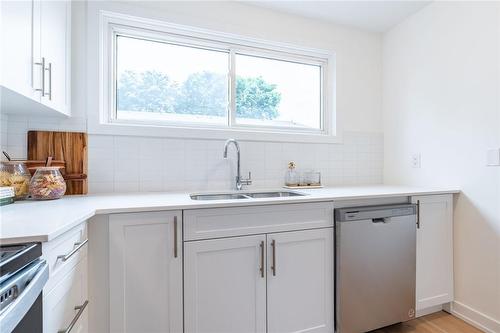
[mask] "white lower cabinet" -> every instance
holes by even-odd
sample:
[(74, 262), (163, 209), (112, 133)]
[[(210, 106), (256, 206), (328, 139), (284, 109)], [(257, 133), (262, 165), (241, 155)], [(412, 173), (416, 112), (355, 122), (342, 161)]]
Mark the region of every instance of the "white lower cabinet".
[(220, 332), (236, 333), (241, 332), (333, 332), (333, 262), (334, 258), (333, 245), (333, 228), (318, 229), (262, 235), (184, 242), (185, 257), (184, 272), (185, 332), (191, 333)]
[(185, 332), (210, 332), (225, 333), (246, 332), (266, 332), (266, 304), (265, 235), (259, 235), (187, 242), (184, 244), (185, 256), (184, 274), (185, 278)]
[(334, 273), (333, 268), (334, 260), (333, 237), (333, 228), (320, 229), (272, 234), (267, 235), (268, 251), (267, 307), (268, 333), (289, 332), (307, 332), (322, 333), (333, 332), (334, 304)]
[(44, 320), (43, 319), (44, 332), (55, 333), (63, 332), (84, 333), (88, 331), (88, 307), (87, 292), (87, 258), (84, 258), (71, 270), (65, 275), (61, 279), (56, 285), (48, 294), (44, 294), (43, 312)]
[(163, 332), (179, 333), (183, 332), (182, 293), (182, 245), (181, 232), (182, 212), (178, 211), (171, 212), (161, 212), (118, 214), (109, 215), (109, 268), (110, 332), (130, 333)]
[(417, 204), (419, 212), (417, 228), (416, 275), (416, 307), (417, 311), (451, 302), (453, 298), (453, 195), (430, 195), (428, 196), (417, 196), (412, 198), (412, 202)]

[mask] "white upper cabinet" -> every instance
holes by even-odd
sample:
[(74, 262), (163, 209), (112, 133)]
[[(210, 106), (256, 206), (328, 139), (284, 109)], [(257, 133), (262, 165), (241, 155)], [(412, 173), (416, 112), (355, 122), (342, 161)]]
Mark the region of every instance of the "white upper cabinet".
[(33, 21), (34, 3), (31, 1), (0, 1), (1, 11), (1, 48), (2, 52), (1, 61), (1, 68), (2, 72), (0, 76), (2, 86), (18, 93), (26, 97), (39, 100), (40, 94), (35, 92), (33, 78), (33, 61), (35, 56), (39, 58), (39, 54), (34, 55), (33, 42)]
[(179, 210), (172, 212), (161, 212), (118, 214), (111, 214), (109, 220), (109, 258), (110, 332), (130, 333), (143, 332), (149, 332), (178, 333), (183, 332), (182, 319), (182, 251), (181, 220), (182, 214)]
[(71, 2), (67, 0), (62, 1), (41, 1), (41, 18), (40, 31), (41, 41), (40, 45), (41, 49), (40, 53), (45, 61), (44, 86), (45, 90), (41, 100), (43, 104), (64, 114), (69, 114), (70, 108), (70, 69), (71, 25)]
[(333, 237), (333, 228), (327, 228), (267, 235), (268, 284), (267, 289), (268, 333), (291, 332), (329, 333), (333, 332), (334, 305), (333, 288), (334, 284), (333, 265), (334, 260)]
[(412, 198), (412, 202), (418, 204), (419, 210), (417, 235), (416, 264), (416, 309), (420, 310), (453, 301), (453, 195), (431, 195), (429, 196), (417, 196)]
[(67, 0), (54, 1), (42, 0), (22, 0), (20, 1), (3, 1), (1, 5), (2, 37), (1, 42), (2, 50), (1, 71), (2, 100), (1, 109), (2, 113), (34, 113), (59, 114), (70, 115), (70, 69), (71, 47), (71, 1)]

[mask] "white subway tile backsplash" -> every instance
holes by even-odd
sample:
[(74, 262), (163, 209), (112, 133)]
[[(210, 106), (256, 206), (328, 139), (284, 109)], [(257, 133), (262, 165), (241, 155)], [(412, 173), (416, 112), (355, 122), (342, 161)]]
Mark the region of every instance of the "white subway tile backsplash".
[[(101, 193), (110, 193), (114, 192), (114, 181), (106, 182), (89, 181), (88, 187), (89, 189), (89, 193), (96, 193), (94, 194)], [(89, 179), (91, 179), (90, 177), (89, 175)]]
[(138, 192), (140, 189), (139, 182), (116, 182), (115, 180), (114, 187), (114, 192)]
[[(89, 193), (148, 191), (198, 191), (231, 189), (234, 185), (236, 154), (233, 146), (229, 148), (228, 159), (223, 159), (224, 140), (202, 140), (96, 135), (89, 135), (88, 147), (89, 165)], [(253, 185), (249, 188), (282, 187), (288, 162), (295, 161), (298, 169), (313, 169), (321, 172), (323, 185), (328, 186), (368, 184), (382, 183), (383, 167), (383, 135), (379, 133), (344, 132), (342, 144), (315, 144), (260, 142), (240, 141), (242, 174), (245, 178), (252, 171)], [(2, 149), (7, 151), (15, 158), (26, 158), (26, 132), (31, 129), (85, 131), (87, 120), (80, 118), (59, 119), (55, 118), (40, 119), (22, 116), (3, 115), (0, 129), (0, 144)]]

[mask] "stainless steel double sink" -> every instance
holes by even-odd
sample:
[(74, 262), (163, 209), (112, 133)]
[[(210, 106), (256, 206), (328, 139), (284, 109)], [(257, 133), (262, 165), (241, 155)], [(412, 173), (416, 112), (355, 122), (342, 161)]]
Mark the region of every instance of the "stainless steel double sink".
[(217, 193), (195, 194), (191, 194), (190, 196), (192, 200), (224, 200), (247, 199), (272, 198), (291, 197), (304, 196), (307, 194), (298, 192), (290, 191), (267, 191), (263, 192), (259, 192), (225, 193)]

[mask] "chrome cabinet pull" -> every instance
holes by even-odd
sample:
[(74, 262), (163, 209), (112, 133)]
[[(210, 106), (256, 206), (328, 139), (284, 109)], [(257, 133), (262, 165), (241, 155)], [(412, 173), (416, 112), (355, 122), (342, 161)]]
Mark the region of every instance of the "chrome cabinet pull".
[(52, 65), (53, 64), (49, 63), (47, 68), (44, 69), (48, 71), (48, 93), (44, 95), (47, 95), (50, 101), (51, 99), (52, 101)]
[(276, 241), (274, 240), (273, 239), (271, 243), (272, 251), (272, 262), (271, 271), (272, 269), (273, 276), (276, 276)]
[(177, 233), (177, 228), (178, 224), (177, 220), (177, 216), (174, 216), (174, 258), (177, 258), (178, 256)]
[(88, 241), (88, 239), (86, 239), (86, 240), (82, 242), (78, 242), (73, 245), (77, 246), (69, 253), (65, 255), (61, 255), (57, 256), (57, 260), (60, 260), (64, 262), (71, 258), (74, 254), (78, 252)]
[(417, 229), (420, 229), (420, 200), (417, 200), (417, 204), (416, 208), (417, 210), (416, 218), (417, 222), (416, 220)]
[(75, 316), (72, 320), (67, 328), (62, 330), (59, 330), (58, 333), (67, 333), (71, 332), (71, 331), (77, 322), (80, 317), (87, 306), (89, 302), (87, 299), (82, 305), (73, 307), (75, 308), (73, 309), (78, 311)]
[(260, 246), (261, 256), (260, 260), (261, 258), (260, 272), (262, 278), (264, 278), (264, 259), (265, 261), (264, 252), (264, 241), (261, 241)]
[(36, 62), (33, 64), (38, 65), (41, 67), (41, 88), (36, 88), (35, 91), (39, 91), (41, 92), (41, 96), (44, 97), (45, 95), (45, 59), (43, 56), (41, 59), (41, 62)]

